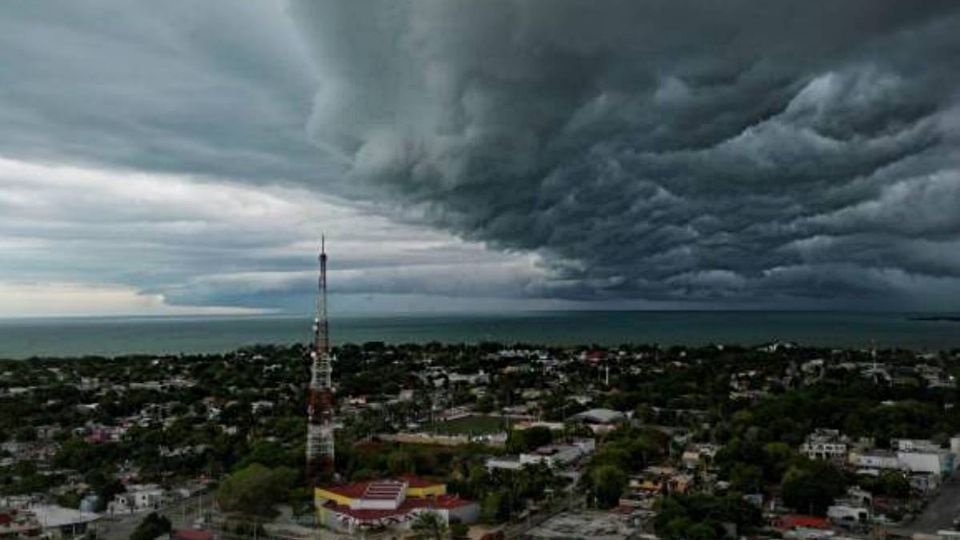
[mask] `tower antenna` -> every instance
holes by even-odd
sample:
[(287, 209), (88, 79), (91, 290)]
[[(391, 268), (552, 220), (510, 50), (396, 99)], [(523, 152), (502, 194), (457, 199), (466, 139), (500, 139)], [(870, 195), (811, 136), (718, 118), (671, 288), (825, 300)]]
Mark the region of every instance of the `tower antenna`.
[(311, 376), (308, 399), (308, 425), (306, 454), (307, 476), (310, 487), (315, 487), (321, 479), (329, 479), (334, 473), (334, 402), (332, 382), (332, 363), (334, 359), (331, 351), (327, 310), (327, 280), (326, 271), (327, 257), (325, 249), (325, 236), (321, 234), (321, 247), (319, 257), (320, 268), (316, 311), (313, 329), (313, 344), (310, 352), (311, 364)]

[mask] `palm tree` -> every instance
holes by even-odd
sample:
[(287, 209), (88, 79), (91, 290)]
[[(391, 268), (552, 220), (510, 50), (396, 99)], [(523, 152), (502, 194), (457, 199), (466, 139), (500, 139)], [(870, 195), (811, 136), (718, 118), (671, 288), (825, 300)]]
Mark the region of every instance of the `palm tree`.
[(413, 533), (411, 537), (414, 540), (449, 540), (450, 536), (450, 528), (446, 522), (439, 513), (432, 511), (423, 511), (416, 517), (411, 526)]

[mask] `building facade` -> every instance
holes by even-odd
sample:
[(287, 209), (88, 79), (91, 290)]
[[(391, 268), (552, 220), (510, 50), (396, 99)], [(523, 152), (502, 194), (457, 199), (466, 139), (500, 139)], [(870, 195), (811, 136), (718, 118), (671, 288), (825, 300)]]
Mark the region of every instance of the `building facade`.
[(479, 517), (479, 504), (446, 493), (446, 484), (409, 476), (402, 478), (326, 486), (315, 489), (315, 502), (319, 521), (329, 529), (350, 534), (365, 530), (390, 529), (408, 529), (413, 521), (423, 512), (435, 512), (446, 522), (472, 523)]

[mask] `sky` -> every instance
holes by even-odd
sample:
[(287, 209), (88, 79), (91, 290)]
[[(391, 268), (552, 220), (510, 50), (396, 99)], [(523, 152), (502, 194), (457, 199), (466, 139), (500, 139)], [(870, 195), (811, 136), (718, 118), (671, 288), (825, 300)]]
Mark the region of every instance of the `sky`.
[(328, 0), (252, 1), (45, 0), (2, 4), (0, 22), (0, 317), (59, 315), (204, 315), (308, 312), (314, 300), (319, 236), (328, 237), (332, 307), (340, 312), (505, 311), (536, 309), (847, 309), (956, 310), (960, 302), (960, 59), (960, 4), (951, 0), (815, 0), (776, 2), (757, 0)]

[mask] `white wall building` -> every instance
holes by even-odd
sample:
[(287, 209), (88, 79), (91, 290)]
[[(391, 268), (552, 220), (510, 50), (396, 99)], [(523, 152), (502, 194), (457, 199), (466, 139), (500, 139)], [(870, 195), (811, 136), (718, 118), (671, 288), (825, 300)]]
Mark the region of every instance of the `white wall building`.
[(162, 505), (164, 494), (164, 490), (156, 484), (147, 484), (143, 485), (129, 485), (126, 492), (117, 494), (114, 499), (108, 505), (107, 513), (114, 514), (126, 514), (158, 509)]
[(848, 450), (848, 444), (847, 439), (840, 434), (838, 430), (822, 429), (818, 429), (807, 436), (806, 441), (800, 446), (800, 453), (811, 459), (821, 460), (846, 461)]
[(532, 452), (521, 454), (519, 458), (521, 466), (528, 464), (544, 463), (553, 468), (560, 468), (568, 465), (594, 452), (596, 448), (596, 443), (594, 439), (579, 439), (567, 444), (559, 444), (547, 445), (539, 448)]
[(881, 470), (898, 470), (905, 469), (895, 452), (878, 450), (863, 452), (852, 452), (849, 454), (848, 463), (852, 466), (862, 469)]
[(944, 450), (938, 450), (934, 451), (901, 451), (897, 452), (897, 457), (904, 467), (912, 473), (922, 473), (933, 474), (939, 476), (949, 475), (954, 468), (954, 456), (951, 452)]

